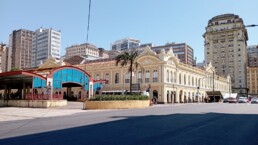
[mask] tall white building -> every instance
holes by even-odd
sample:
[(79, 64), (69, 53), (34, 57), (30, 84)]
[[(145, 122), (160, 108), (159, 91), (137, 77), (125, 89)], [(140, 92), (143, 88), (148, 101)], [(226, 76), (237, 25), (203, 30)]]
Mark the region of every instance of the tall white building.
[(215, 69), (217, 74), (225, 76), (230, 75), (232, 83), (232, 91), (240, 94), (241, 95), (247, 95), (247, 82), (246, 78), (247, 72), (246, 68), (247, 66), (247, 42), (248, 38), (247, 31), (244, 24), (243, 20), (238, 15), (230, 14), (224, 14), (216, 16), (209, 20), (206, 30), (205, 34), (203, 36), (205, 40), (205, 45), (204, 43), (205, 51), (205, 62), (207, 63), (211, 62)]
[(59, 31), (53, 30), (52, 28), (50, 29), (45, 29), (41, 28), (36, 30), (32, 38), (32, 67), (38, 67), (40, 64), (45, 62), (45, 60), (51, 57), (57, 59), (55, 60), (60, 60), (61, 42), (61, 32)]
[(111, 45), (111, 49), (113, 50), (117, 50), (121, 51), (133, 48), (136, 48), (140, 46), (140, 40), (135, 39), (131, 38), (127, 38), (119, 40), (118, 40), (112, 43)]

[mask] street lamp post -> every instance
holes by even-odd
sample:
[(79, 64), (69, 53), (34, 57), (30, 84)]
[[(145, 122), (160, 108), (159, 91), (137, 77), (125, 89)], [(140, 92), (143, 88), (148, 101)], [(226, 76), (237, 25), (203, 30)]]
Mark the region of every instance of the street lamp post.
[(213, 72), (213, 102), (215, 102), (214, 87), (214, 83), (215, 85), (214, 78), (214, 70)]
[(258, 25), (254, 24), (250, 24), (252, 25), (247, 25), (244, 27), (253, 27), (258, 26)]

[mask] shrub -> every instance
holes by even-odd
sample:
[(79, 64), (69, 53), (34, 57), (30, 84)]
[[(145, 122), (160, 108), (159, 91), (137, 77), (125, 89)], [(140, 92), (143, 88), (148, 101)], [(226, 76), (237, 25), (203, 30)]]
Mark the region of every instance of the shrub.
[(104, 101), (119, 100), (149, 100), (148, 96), (134, 95), (99, 95), (95, 96), (96, 97), (90, 99), (90, 101)]

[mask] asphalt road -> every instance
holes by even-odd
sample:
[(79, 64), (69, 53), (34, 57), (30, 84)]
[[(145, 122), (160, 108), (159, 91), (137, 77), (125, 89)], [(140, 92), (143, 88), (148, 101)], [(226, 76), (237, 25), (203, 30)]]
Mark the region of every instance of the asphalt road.
[(80, 107), (75, 107), (44, 109), (20, 108), (0, 108), (0, 145), (20, 144), (39, 145), (78, 145), (127, 145), (131, 144), (136, 145), (141, 145), (145, 144), (152, 145), (241, 145), (258, 145), (258, 105), (252, 104), (180, 104), (176, 105), (157, 105), (142, 109), (106, 110), (81, 110)]

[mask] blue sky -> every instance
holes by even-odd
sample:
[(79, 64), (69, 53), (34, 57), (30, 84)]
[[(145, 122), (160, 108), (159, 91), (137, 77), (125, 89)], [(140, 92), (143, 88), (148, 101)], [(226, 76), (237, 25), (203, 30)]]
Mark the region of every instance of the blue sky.
[[(168, 42), (174, 42), (179, 43), (183, 42), (189, 44), (194, 50), (194, 54), (198, 61), (204, 60), (204, 40), (202, 36), (209, 20), (214, 16), (227, 13), (233, 13), (239, 15), (244, 21), (245, 25), (252, 24), (258, 24), (258, 0), (167, 0), (92, 0), (91, 11), (91, 16), (89, 38), (89, 42), (97, 46), (109, 50), (112, 42), (126, 37), (130, 37), (138, 39), (143, 43), (153, 43), (156, 45), (163, 45)], [(22, 29), (35, 30), (40, 27), (51, 28), (62, 31), (62, 54), (65, 54), (65, 48), (73, 44), (78, 44), (86, 42), (88, 8), (88, 0), (0, 0), (0, 16), (1, 20), (0, 29), (0, 40), (8, 44), (9, 34), (14, 30)], [(258, 27), (248, 28), (248, 34), (249, 38), (248, 45), (258, 44)]]

